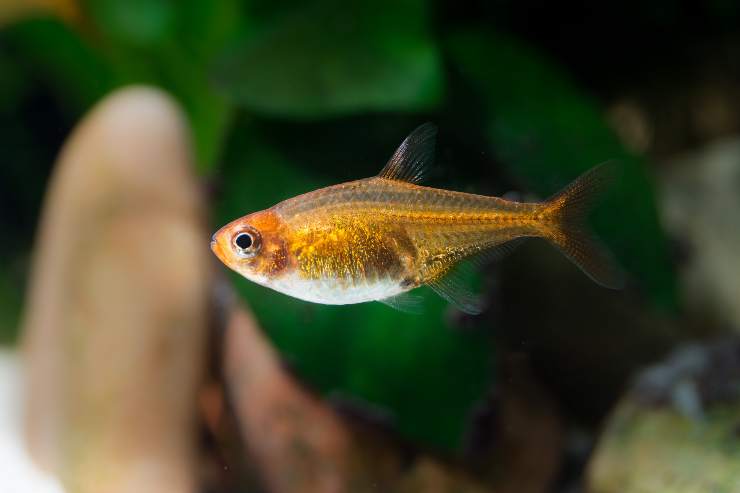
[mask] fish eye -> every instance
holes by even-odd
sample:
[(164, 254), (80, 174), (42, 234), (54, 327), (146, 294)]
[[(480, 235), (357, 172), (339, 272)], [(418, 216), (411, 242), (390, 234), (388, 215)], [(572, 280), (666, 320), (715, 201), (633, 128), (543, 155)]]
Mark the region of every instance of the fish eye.
[(248, 233), (241, 233), (236, 236), (234, 241), (236, 246), (244, 250), (250, 248), (253, 242), (252, 236)]
[(256, 255), (261, 245), (261, 238), (258, 232), (254, 228), (248, 227), (233, 236), (232, 243), (237, 256), (244, 258), (250, 258)]

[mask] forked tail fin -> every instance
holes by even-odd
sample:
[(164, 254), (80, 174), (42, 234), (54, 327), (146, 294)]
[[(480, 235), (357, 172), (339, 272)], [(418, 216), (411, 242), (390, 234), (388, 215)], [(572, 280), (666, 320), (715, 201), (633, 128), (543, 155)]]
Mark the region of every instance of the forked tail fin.
[(608, 161), (586, 172), (548, 200), (545, 204), (545, 211), (549, 225), (544, 236), (554, 244), (589, 277), (602, 286), (613, 289), (621, 289), (624, 285), (624, 274), (608, 251), (588, 233), (586, 226), (587, 216), (594, 202), (614, 180), (616, 173), (616, 164)]

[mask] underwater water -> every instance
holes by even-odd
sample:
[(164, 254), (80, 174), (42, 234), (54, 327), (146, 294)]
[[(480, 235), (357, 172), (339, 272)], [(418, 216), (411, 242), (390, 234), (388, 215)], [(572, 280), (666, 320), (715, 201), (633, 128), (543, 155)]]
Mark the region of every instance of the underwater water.
[[(262, 2), (257, 0), (9, 1), (0, 6), (0, 266), (1, 420), (1, 491), (318, 492), (740, 492), (740, 338), (740, 128), (738, 6), (716, 3), (693, 7), (675, 1), (569, 6), (533, 2), (367, 1)], [(412, 172), (392, 175), (415, 179), (418, 162), (428, 163), (424, 186), (506, 199), (506, 211), (547, 200), (589, 169), (610, 161), (617, 172), (577, 232), (588, 231), (624, 277), (622, 289), (607, 289), (594, 282), (549, 243), (536, 237), (451, 272), (446, 268), (494, 245), (478, 228), (493, 214), (472, 199), (441, 199), (403, 183), (354, 193), (350, 207), (336, 199), (297, 199), (289, 233), (268, 230), (280, 222), (269, 216), (247, 240), (223, 237), (225, 253), (211, 252), (212, 234), (231, 221), (316, 189), (377, 176), (406, 136), (426, 121), (436, 125), (436, 143), (407, 153)], [(408, 298), (380, 303), (330, 304), (300, 300), (348, 300), (346, 277), (362, 279), (362, 295), (419, 284)], [(505, 227), (551, 240), (578, 261), (586, 246), (557, 237), (561, 230), (526, 230), (534, 219), (517, 215)], [(250, 271), (242, 262), (270, 254), (270, 262)]]

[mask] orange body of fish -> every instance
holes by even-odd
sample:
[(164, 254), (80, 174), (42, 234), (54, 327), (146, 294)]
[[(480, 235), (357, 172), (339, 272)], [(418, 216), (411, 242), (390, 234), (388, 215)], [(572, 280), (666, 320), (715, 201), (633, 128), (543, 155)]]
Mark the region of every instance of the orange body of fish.
[(283, 201), (268, 209), (250, 214), (229, 223), (214, 234), (211, 243), (212, 250), (223, 263), (250, 280), (288, 295), (315, 303), (340, 304), (380, 301), (403, 311), (415, 311), (417, 301), (406, 292), (425, 284), (466, 313), (478, 313), (482, 309), (477, 300), (455, 277), (456, 267), (463, 261), (486, 260), (523, 237), (541, 237), (550, 241), (595, 281), (607, 287), (616, 288), (622, 286), (622, 274), (606, 252), (600, 249), (584, 231), (583, 222), (591, 201), (609, 181), (611, 166), (602, 165), (587, 172), (551, 199), (543, 202), (524, 203), (493, 197), (425, 187), (417, 184), (433, 160), (436, 126), (425, 124), (415, 130), (401, 145), (378, 176), (327, 187)]

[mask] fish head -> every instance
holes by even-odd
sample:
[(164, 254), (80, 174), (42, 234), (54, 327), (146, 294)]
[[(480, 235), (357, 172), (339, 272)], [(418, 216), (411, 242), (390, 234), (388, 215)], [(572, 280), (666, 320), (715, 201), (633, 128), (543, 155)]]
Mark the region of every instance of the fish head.
[(214, 253), (225, 265), (253, 282), (268, 286), (275, 278), (285, 274), (291, 265), (286, 241), (285, 224), (278, 214), (270, 210), (266, 210), (247, 215), (231, 222), (221, 228), (212, 237), (210, 248)]

